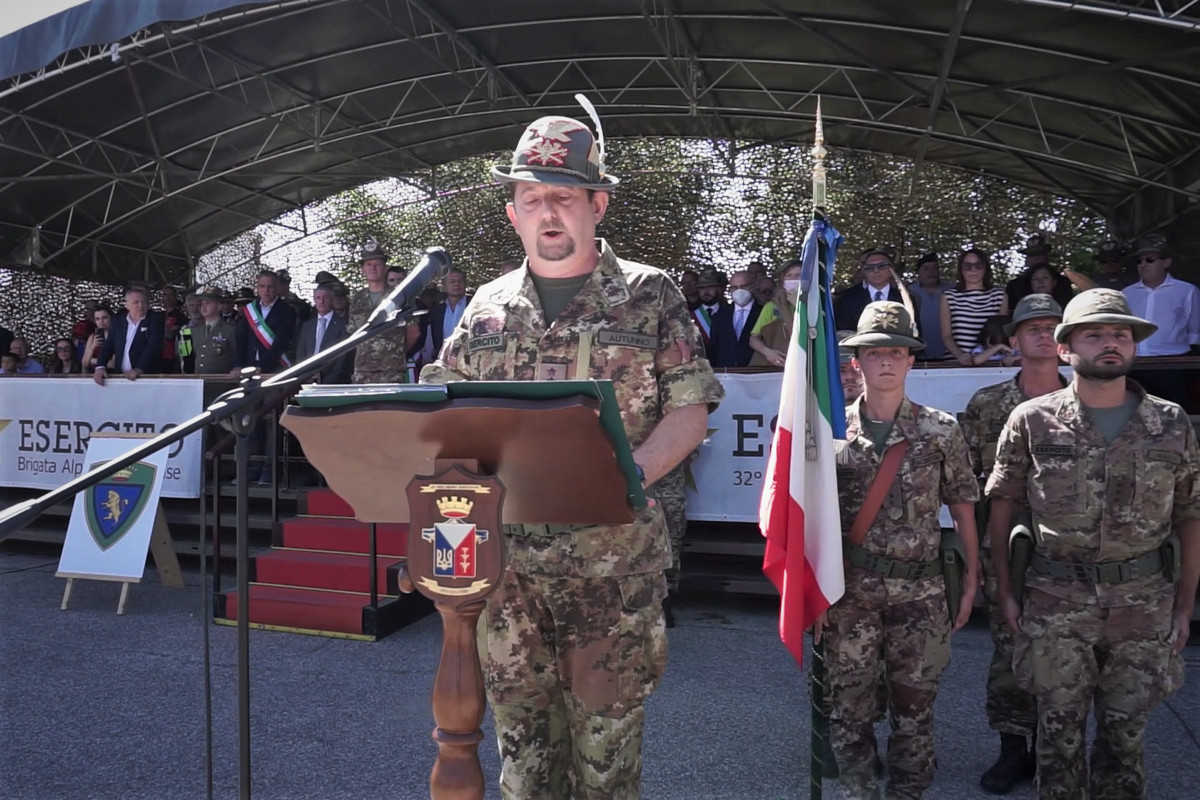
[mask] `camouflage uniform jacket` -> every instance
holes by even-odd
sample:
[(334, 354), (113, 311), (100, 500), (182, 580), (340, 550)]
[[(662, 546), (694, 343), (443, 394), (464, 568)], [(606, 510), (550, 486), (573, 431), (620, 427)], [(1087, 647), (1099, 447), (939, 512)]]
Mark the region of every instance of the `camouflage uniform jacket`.
[[(355, 349), (353, 382), (357, 383), (364, 382), (369, 378), (373, 381), (388, 383), (408, 383), (406, 359), (406, 327), (400, 326), (384, 333), (378, 334)], [(348, 313), (347, 328), (352, 333), (364, 325), (379, 302), (372, 298), (368, 287), (363, 287), (351, 296)], [(380, 299), (388, 293), (384, 291)]]
[[(618, 259), (603, 240), (599, 241), (601, 256), (593, 273), (573, 300), (549, 326), (527, 268), (519, 269), (479, 288), (456, 328), (446, 340), (437, 361), (423, 368), (422, 382), (441, 383), (458, 380), (542, 380), (554, 378), (612, 379), (627, 436), (634, 449), (644, 442), (665, 414), (684, 406), (706, 404), (713, 411), (724, 393), (703, 353), (684, 299), (672, 281), (658, 269)], [(642, 510), (636, 522), (623, 526), (591, 526), (544, 537), (528, 536), (519, 528), (509, 530), (509, 565), (519, 573), (561, 577), (604, 577), (653, 571), (671, 567), (671, 554), (660, 507)]]
[(234, 369), (234, 359), (236, 324), (220, 319), (210, 327), (203, 319), (198, 323), (189, 325), (194, 361), (193, 374), (201, 375), (208, 374), (227, 374)]
[[(994, 465), (997, 444), (1000, 434), (1009, 415), (1019, 404), (1029, 399), (1019, 387), (1020, 372), (1010, 380), (979, 389), (971, 398), (961, 418), (960, 422), (967, 444), (974, 473), (985, 482)], [(990, 550), (990, 541), (981, 519), (979, 532), (981, 549)], [(1064, 388), (1068, 382), (1060, 374), (1059, 378)], [(1018, 508), (1023, 508), (1027, 505), (1022, 499), (1018, 504)]]
[[(865, 432), (861, 421), (863, 397), (846, 409), (847, 425), (846, 441), (835, 441), (839, 503), (843, 531), (849, 531), (881, 464), (883, 452), (902, 439), (910, 442), (891, 488), (862, 545), (870, 552), (905, 561), (931, 561), (939, 558), (940, 537), (939, 512), (942, 504), (975, 503), (980, 496), (963, 435), (952, 415), (912, 403), (907, 397), (902, 403), (882, 452), (876, 452), (871, 437)], [(942, 583), (937, 577), (914, 580), (884, 577), (889, 594), (902, 602), (923, 600), (942, 591)], [(854, 573), (868, 574), (847, 565), (848, 583)]]
[[(1053, 560), (1091, 564), (1126, 561), (1161, 546), (1177, 523), (1200, 517), (1200, 497), (1197, 493), (1197, 441), (1189, 418), (1180, 406), (1147, 394), (1130, 380), (1126, 385), (1143, 399), (1111, 446), (1088, 416), (1072, 386), (1022, 403), (1014, 410), (1000, 436), (995, 466), (987, 484), (987, 496), (1018, 500), (1028, 497), (1033, 517), (1038, 551)], [(1097, 584), (1058, 580), (1030, 569), (1025, 585), (1073, 602), (1113, 607), (1154, 602), (1172, 593), (1173, 587), (1162, 573), (1118, 584)]]

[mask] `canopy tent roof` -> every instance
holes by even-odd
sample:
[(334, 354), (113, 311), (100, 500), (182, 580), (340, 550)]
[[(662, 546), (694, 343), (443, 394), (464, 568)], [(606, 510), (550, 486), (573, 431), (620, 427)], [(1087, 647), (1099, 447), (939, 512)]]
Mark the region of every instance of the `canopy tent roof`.
[(827, 147), (887, 152), (987, 173), (1078, 199), (1109, 217), (1150, 197), (1165, 216), (1189, 210), (1200, 196), (1200, 4), (1192, 0), (932, 0), (926, 2), (779, 0), (471, 0), (294, 0), (236, 4), (231, 0), (45, 0), (44, 13), (0, 39), (0, 253), (58, 274), (113, 280), (186, 276), (194, 257), (237, 233), (346, 188), (387, 177), (409, 177), (426, 186), (431, 167), (463, 156), (512, 148), (524, 124), (543, 114), (583, 115), (572, 96), (581, 90), (595, 103), (609, 137), (652, 135), (704, 137), (741, 147), (811, 142), (817, 93), (821, 96)]

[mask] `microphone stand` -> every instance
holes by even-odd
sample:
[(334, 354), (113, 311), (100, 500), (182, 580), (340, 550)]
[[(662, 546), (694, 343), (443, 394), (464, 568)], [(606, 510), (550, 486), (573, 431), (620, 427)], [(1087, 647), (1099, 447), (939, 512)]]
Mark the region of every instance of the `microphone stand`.
[(264, 378), (255, 367), (242, 369), (240, 386), (220, 396), (202, 413), (135, 447), (119, 458), (110, 461), (41, 496), (11, 506), (0, 515), (0, 543), (29, 524), (47, 509), (93, 486), (119, 471), (213, 423), (220, 423), (236, 435), (236, 545), (239, 756), (239, 777), (240, 799), (247, 800), (251, 797), (250, 744), (248, 595), (249, 591), (248, 486), (249, 438), (258, 422), (261, 410), (272, 406), (290, 395), (323, 367), (387, 330), (409, 322), (426, 311), (411, 305), (369, 321), (347, 338), (278, 374)]

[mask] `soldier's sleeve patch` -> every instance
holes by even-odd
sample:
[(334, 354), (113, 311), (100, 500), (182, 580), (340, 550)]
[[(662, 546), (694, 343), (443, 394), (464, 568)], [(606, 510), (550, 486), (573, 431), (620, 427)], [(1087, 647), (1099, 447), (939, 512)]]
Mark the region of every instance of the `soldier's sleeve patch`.
[(492, 333), (473, 337), (467, 339), (467, 351), (472, 354), (480, 351), (489, 350), (498, 350), (503, 348), (505, 343), (505, 336), (501, 333)]
[(608, 329), (601, 329), (595, 333), (597, 343), (602, 346), (624, 346), (642, 349), (655, 350), (658, 346), (658, 339), (656, 335), (645, 334), (634, 331), (627, 331)]
[(1173, 451), (1157, 449), (1147, 449), (1146, 456), (1149, 460), (1156, 461), (1160, 461), (1176, 465), (1182, 464), (1183, 458), (1181, 453)]

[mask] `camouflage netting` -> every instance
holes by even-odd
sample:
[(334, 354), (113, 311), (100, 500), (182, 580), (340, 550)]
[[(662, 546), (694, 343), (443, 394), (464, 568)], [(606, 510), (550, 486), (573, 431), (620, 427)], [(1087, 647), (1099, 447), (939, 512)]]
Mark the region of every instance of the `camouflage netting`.
[[(677, 272), (711, 265), (730, 272), (755, 258), (773, 266), (795, 256), (811, 215), (811, 160), (807, 148), (689, 140), (642, 138), (612, 141), (606, 162), (621, 179), (600, 229), (619, 255)], [(432, 174), (365, 185), (257, 227), (199, 257), (196, 283), (215, 283), (229, 289), (251, 285), (259, 268), (289, 269), (296, 294), (309, 296), (316, 272), (329, 269), (353, 287), (361, 284), (353, 255), (368, 236), (376, 238), (401, 266), (416, 263), (426, 246), (445, 246), (473, 287), (495, 276), (501, 260), (522, 256), (520, 245), (503, 212), (504, 190), (491, 182), (487, 168), (509, 156), (498, 152), (439, 166)], [(1025, 189), (999, 179), (927, 163), (916, 169), (911, 161), (881, 154), (838, 151), (827, 157), (830, 217), (845, 236), (849, 255), (881, 243), (895, 247), (910, 270), (919, 254), (933, 250), (949, 255), (970, 244), (997, 254), (1000, 276), (1023, 263), (1016, 251), (1031, 232), (1050, 231), (1054, 264), (1089, 271), (1093, 249), (1105, 236), (1105, 221), (1078, 202)], [(31, 338), (35, 353), (49, 353), (53, 338), (68, 333), (86, 298), (118, 299), (119, 289), (50, 278), (36, 273), (0, 271), (0, 323)], [(837, 281), (845, 282), (855, 259), (843, 256), (838, 262)]]

